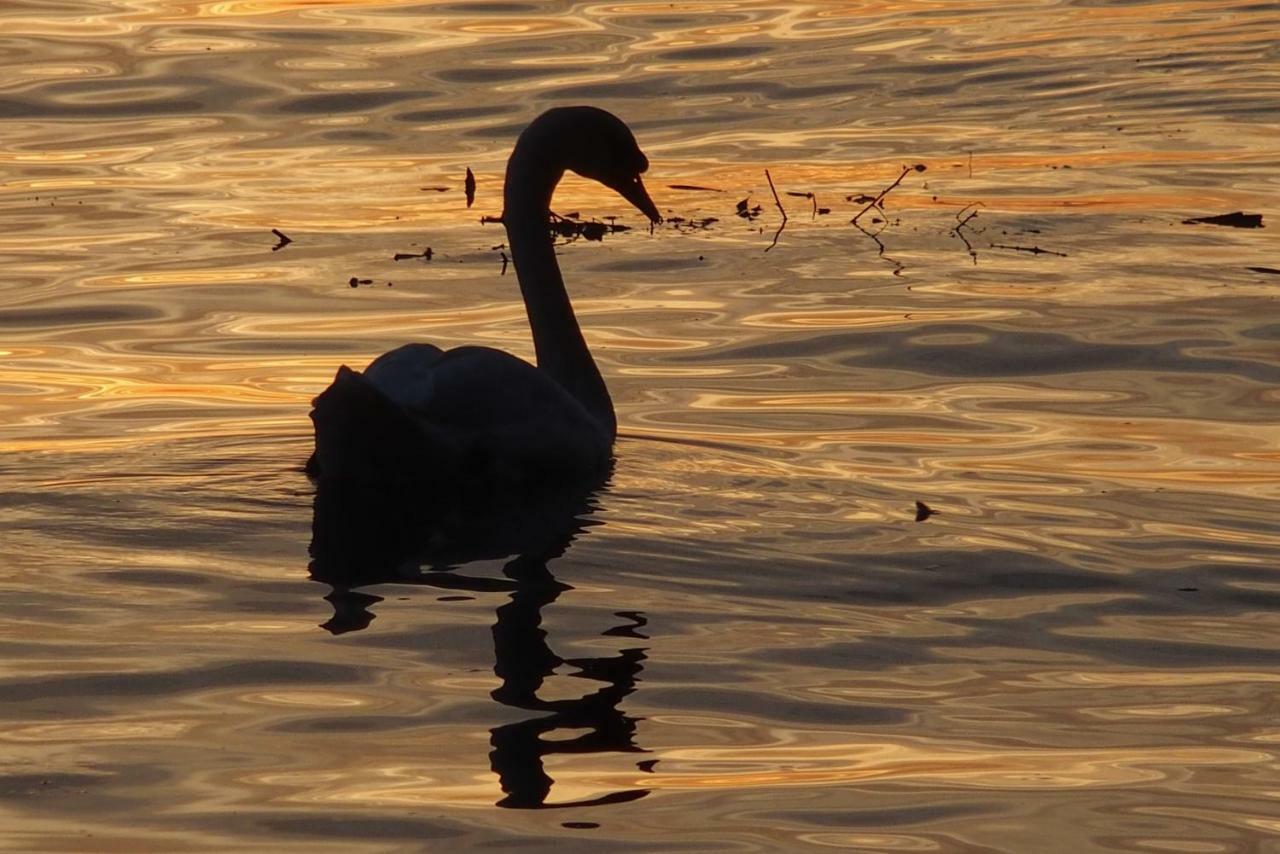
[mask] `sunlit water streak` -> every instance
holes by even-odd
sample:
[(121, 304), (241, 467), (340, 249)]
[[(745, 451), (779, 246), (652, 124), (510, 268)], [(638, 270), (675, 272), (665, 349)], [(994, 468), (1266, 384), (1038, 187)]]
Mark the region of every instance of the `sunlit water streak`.
[[(594, 850), (1253, 851), (1276, 835), (1277, 527), (1280, 330), (1274, 200), (1280, 190), (1280, 12), (1266, 3), (1216, 2), (669, 3), (10, 0), (0, 8), (0, 265), (0, 510), (5, 604), (0, 841), (13, 850), (458, 850), (500, 844)], [(384, 583), (346, 590), (323, 548), (309, 559), (315, 491), (298, 469), (309, 449), (307, 405), (335, 371), (414, 337), (532, 352), (512, 273), (500, 275), (499, 181), (515, 133), (544, 107), (593, 102), (628, 120), (654, 164), (647, 181), (670, 222), (649, 233), (622, 201), (571, 177), (556, 210), (617, 219), (634, 230), (560, 250), (574, 302), (618, 404), (622, 436), (612, 486), (587, 505), (548, 510), (537, 554), (433, 555), (453, 571), (417, 574), (384, 542), (360, 552)], [(862, 204), (916, 162), (868, 235), (848, 223)], [(1183, 219), (1238, 210), (1264, 214), (1262, 230), (1184, 224)], [(476, 207), (463, 206), (460, 177), (469, 166), (480, 182)], [(741, 198), (762, 209), (752, 220), (734, 215)], [(789, 216), (780, 226), (766, 167)], [(432, 246), (431, 262), (391, 260)], [(917, 524), (915, 500), (939, 512)]]

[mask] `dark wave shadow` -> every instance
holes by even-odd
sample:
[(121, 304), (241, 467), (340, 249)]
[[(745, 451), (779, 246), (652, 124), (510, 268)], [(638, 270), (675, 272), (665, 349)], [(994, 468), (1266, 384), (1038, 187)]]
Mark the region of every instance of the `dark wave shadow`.
[[(406, 492), (321, 482), (314, 501), (310, 577), (332, 587), (327, 597), (335, 614), (321, 626), (334, 635), (363, 630), (376, 618), (372, 609), (383, 598), (359, 589), (388, 582), (476, 592), (508, 591), (508, 601), (496, 609), (493, 630), (496, 674), (503, 683), (490, 694), (501, 704), (539, 715), (491, 729), (490, 763), (504, 793), (497, 806), (521, 809), (580, 807), (622, 803), (646, 797), (649, 789), (632, 789), (571, 802), (549, 803), (554, 781), (544, 768), (544, 757), (552, 754), (645, 753), (635, 742), (638, 720), (619, 709), (621, 701), (635, 690), (646, 656), (646, 648), (638, 645), (620, 650), (616, 655), (566, 659), (553, 652), (542, 624), (542, 611), (573, 587), (556, 579), (547, 565), (564, 554), (574, 540), (601, 522), (592, 517), (600, 508), (597, 490), (575, 489), (499, 501), (482, 507), (455, 504)], [(602, 685), (577, 699), (544, 700), (538, 696), (546, 681), (565, 663), (578, 669), (571, 676)], [(648, 622), (642, 613), (622, 611), (615, 615), (625, 621), (601, 633), (605, 636), (647, 639), (639, 630)], [(507, 558), (502, 578), (471, 576), (455, 571), (469, 562)], [(560, 729), (578, 732), (573, 738), (549, 738)]]

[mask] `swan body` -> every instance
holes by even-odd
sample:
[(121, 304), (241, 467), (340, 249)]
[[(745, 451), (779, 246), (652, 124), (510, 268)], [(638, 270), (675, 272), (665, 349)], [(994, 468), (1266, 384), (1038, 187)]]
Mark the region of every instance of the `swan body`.
[(557, 262), (548, 225), (551, 195), (566, 169), (609, 185), (655, 222), (661, 220), (639, 177), (649, 164), (626, 125), (610, 113), (589, 106), (551, 109), (535, 119), (521, 135), (506, 168), (503, 219), (534, 342), (537, 366), (494, 348), (464, 346), (446, 351), (429, 344), (409, 343), (379, 356), (361, 373), (342, 365), (331, 385), (312, 402), (316, 449), (307, 466), (308, 473), (322, 480), (403, 483), (454, 488), (464, 491), (547, 487), (603, 479), (611, 461), (616, 422), (611, 399), (576, 321)]

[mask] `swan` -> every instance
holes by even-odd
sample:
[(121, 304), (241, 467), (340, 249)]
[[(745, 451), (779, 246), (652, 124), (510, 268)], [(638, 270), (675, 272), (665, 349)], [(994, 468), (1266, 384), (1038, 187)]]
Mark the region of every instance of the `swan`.
[(407, 343), (376, 358), (362, 373), (340, 366), (331, 385), (312, 401), (316, 446), (305, 470), (320, 481), (417, 484), (464, 493), (533, 489), (604, 480), (611, 464), (617, 422), (608, 390), (581, 333), (556, 259), (549, 224), (550, 199), (566, 169), (612, 188), (655, 223), (662, 220), (641, 179), (649, 164), (628, 126), (614, 115), (592, 106), (553, 108), (541, 114), (520, 134), (506, 167), (503, 220), (534, 343), (537, 367), (500, 349), (465, 345), (447, 351), (426, 343)]

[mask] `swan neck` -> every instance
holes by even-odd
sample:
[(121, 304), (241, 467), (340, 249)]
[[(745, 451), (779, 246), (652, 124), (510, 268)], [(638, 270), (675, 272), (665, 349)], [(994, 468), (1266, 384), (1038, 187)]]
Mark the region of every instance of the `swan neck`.
[(538, 366), (572, 394), (601, 425), (612, 441), (616, 431), (616, 420), (608, 391), (588, 348), (570, 302), (556, 257), (548, 223), (551, 198), (564, 170), (554, 164), (554, 156), (539, 156), (539, 151), (522, 137), (508, 164), (504, 193), (504, 220), (515, 269), (528, 315)]

